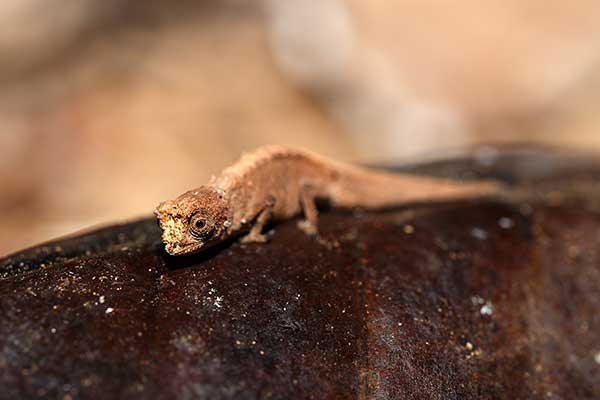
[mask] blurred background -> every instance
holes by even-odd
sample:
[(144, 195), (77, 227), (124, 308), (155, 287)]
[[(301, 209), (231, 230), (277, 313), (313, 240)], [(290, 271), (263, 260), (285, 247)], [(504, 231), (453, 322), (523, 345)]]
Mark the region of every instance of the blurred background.
[(444, 0), (220, 0), (188, 1), (62, 0), (59, 6), (40, 0), (1, 0), (0, 5), (0, 254), (94, 225), (148, 215), (157, 203), (201, 184), (239, 157), (240, 153), (264, 144), (278, 143), (302, 147), (343, 160), (374, 163), (396, 163), (454, 156), (479, 143), (526, 142), (597, 151), (600, 147), (597, 131), (600, 127), (600, 2), (592, 0), (467, 0), (459, 2)]

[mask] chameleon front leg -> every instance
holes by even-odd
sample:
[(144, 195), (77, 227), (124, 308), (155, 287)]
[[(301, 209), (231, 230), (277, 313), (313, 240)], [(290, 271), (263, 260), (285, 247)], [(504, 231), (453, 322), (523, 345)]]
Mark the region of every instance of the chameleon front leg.
[(314, 186), (307, 184), (302, 186), (300, 193), (300, 203), (305, 219), (298, 222), (298, 227), (308, 235), (316, 235), (318, 232), (318, 212), (315, 203), (316, 191)]
[(258, 215), (255, 219), (249, 233), (241, 238), (241, 243), (264, 243), (268, 241), (267, 236), (262, 233), (264, 227), (271, 217), (274, 204), (275, 204), (275, 200), (272, 196), (268, 201), (264, 208), (260, 211)]

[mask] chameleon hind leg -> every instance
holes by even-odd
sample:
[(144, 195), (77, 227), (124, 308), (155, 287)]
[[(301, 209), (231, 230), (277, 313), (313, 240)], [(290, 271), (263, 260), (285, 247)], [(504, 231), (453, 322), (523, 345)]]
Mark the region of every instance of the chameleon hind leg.
[(318, 213), (315, 202), (316, 191), (313, 185), (304, 185), (300, 192), (300, 203), (305, 219), (298, 222), (298, 227), (308, 235), (314, 235), (318, 234)]

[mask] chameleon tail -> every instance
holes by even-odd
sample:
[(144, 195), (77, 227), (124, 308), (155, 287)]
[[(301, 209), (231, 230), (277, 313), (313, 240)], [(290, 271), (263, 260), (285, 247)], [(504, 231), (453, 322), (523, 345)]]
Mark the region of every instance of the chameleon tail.
[(345, 208), (363, 207), (368, 208), (385, 208), (407, 203), (431, 202), (484, 197), (488, 197), (501, 194), (504, 187), (498, 183), (490, 181), (460, 181), (441, 178), (396, 173), (389, 173), (353, 167), (349, 167), (345, 173), (340, 174), (339, 179), (331, 186), (329, 196), (334, 206)]

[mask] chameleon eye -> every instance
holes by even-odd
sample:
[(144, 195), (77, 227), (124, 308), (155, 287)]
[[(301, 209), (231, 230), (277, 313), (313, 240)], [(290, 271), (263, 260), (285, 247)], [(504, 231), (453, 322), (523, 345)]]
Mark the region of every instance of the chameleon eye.
[(190, 232), (192, 236), (202, 240), (211, 234), (214, 226), (210, 219), (206, 219), (204, 215), (196, 215), (190, 222)]

